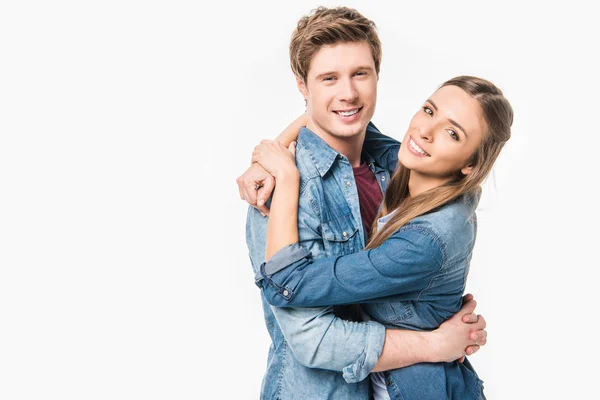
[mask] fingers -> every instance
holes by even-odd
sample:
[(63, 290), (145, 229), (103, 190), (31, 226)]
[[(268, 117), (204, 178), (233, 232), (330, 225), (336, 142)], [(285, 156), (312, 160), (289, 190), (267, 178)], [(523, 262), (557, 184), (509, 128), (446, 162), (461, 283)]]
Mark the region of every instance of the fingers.
[(256, 181), (249, 179), (244, 179), (242, 186), (242, 192), (246, 201), (252, 206), (256, 207), (257, 203), (257, 185)]
[(463, 296), (463, 304), (464, 304), (469, 301), (472, 300), (474, 300), (474, 296), (471, 294), (469, 293)]
[(462, 316), (462, 321), (466, 323), (474, 323), (478, 322), (478, 315), (473, 313), (469, 313), (471, 314), (466, 314)]
[[(275, 184), (275, 178), (269, 175), (263, 182), (262, 187), (258, 190), (257, 197), (257, 207), (263, 207), (268, 199), (271, 195), (273, 191)], [(268, 211), (268, 208), (264, 207), (267, 211)]]
[(255, 183), (251, 183), (253, 184), (244, 185), (242, 191), (243, 199), (247, 201), (250, 205), (258, 210), (261, 214), (264, 217), (268, 215), (268, 209), (265, 205), (259, 206), (257, 201), (258, 195), (258, 190), (255, 188), (257, 187)]
[(258, 163), (260, 164), (261, 158), (263, 155), (263, 149), (261, 149), (257, 146), (252, 153), (251, 162), (251, 164)]
[(296, 152), (296, 142), (292, 141), (289, 146), (288, 149), (291, 153), (291, 154), (295, 156)]
[(240, 198), (243, 200), (245, 200), (244, 195), (242, 191), (242, 176), (236, 178), (236, 182), (238, 186), (238, 190), (240, 195)]
[(483, 330), (477, 330), (479, 331), (475, 331), (470, 334), (470, 338), (475, 341), (475, 344), (478, 345), (482, 346), (486, 344), (487, 342), (487, 331)]
[(474, 298), (463, 303), (463, 305), (459, 313), (464, 315), (473, 313), (475, 309), (477, 304)]
[(480, 346), (478, 345), (470, 345), (472, 346), (468, 346), (465, 350), (465, 354), (467, 355), (471, 355), (477, 352), (480, 348)]
[(482, 315), (478, 315), (478, 319), (477, 323), (472, 327), (478, 330), (483, 330), (486, 328), (487, 324), (485, 319)]

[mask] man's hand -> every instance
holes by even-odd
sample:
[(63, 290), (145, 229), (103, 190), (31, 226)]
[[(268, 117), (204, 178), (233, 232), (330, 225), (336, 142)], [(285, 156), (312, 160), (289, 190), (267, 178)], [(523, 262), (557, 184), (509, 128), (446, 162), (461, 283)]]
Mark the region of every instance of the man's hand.
[(269, 215), (269, 210), (265, 203), (269, 198), (273, 191), (275, 183), (274, 177), (267, 172), (259, 163), (253, 163), (243, 174), (236, 179), (241, 199), (246, 201), (252, 206), (259, 210), (263, 216)]
[(436, 358), (435, 362), (450, 362), (456, 360), (463, 361), (465, 355), (471, 355), (478, 351), (480, 347), (486, 344), (487, 340), (486, 324), (485, 320), (482, 316), (474, 314), (476, 303), (472, 295), (468, 294), (463, 297), (463, 305), (460, 311), (448, 320), (443, 323), (437, 330), (433, 331), (434, 337), (432, 345), (436, 347)]

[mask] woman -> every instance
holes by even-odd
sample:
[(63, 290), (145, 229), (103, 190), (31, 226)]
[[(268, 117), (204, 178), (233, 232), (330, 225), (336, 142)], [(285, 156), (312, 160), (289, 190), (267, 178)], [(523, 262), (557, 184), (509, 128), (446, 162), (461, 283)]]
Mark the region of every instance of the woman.
[[(262, 278), (259, 283), (267, 300), (274, 306), (293, 307), (362, 303), (369, 317), (387, 326), (419, 330), (433, 330), (460, 308), (476, 234), (476, 208), (481, 191), (480, 186), (489, 173), (505, 142), (509, 139), (513, 116), (512, 108), (500, 90), (491, 83), (479, 78), (464, 76), (448, 80), (430, 97), (412, 119), (398, 154), (398, 167), (390, 183), (366, 249), (356, 254), (312, 260), (309, 252), (297, 245), (298, 172), (295, 168), (292, 145), (290, 151), (276, 142), (264, 141), (254, 151), (253, 158), (276, 178), (276, 186), (271, 205), (267, 236), (266, 263), (261, 266)], [(484, 399), (482, 383), (466, 360), (462, 363), (420, 364), (388, 372), (371, 374), (377, 399), (441, 399), (445, 398)]]

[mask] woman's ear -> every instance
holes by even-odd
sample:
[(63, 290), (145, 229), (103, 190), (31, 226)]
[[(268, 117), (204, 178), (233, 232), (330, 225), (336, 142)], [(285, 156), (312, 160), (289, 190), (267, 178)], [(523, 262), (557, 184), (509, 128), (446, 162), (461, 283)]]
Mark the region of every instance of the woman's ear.
[(474, 165), (467, 165), (467, 166), (462, 168), (461, 171), (462, 174), (466, 176), (467, 175), (468, 175), (472, 172), (473, 166)]

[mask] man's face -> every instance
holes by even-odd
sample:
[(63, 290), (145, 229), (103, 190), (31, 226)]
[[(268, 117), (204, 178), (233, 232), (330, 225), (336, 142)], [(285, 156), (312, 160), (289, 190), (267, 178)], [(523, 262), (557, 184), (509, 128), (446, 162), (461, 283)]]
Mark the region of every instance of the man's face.
[(309, 119), (308, 127), (318, 134), (331, 136), (342, 139), (354, 137), (364, 132), (375, 111), (378, 77), (376, 71), (371, 49), (367, 42), (354, 43), (350, 42), (327, 46), (323, 46), (312, 58), (306, 81), (298, 80), (298, 87), (307, 100), (307, 112)]

